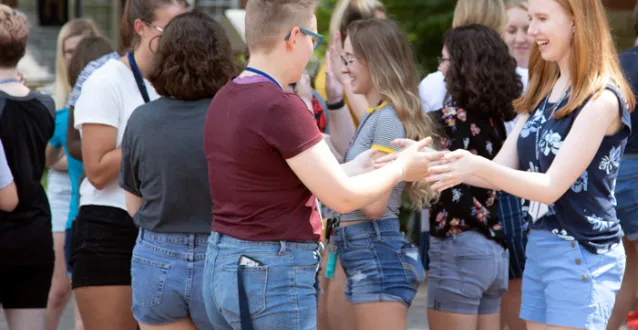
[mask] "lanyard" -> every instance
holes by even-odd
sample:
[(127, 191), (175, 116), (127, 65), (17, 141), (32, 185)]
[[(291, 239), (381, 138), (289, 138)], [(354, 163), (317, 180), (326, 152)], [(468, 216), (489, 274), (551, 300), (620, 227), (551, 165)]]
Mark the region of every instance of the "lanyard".
[(279, 88), (283, 90), (283, 89), (281, 86), (273, 77), (266, 73), (260, 70), (251, 67), (247, 67), (243, 70), (254, 73), (268, 79), (269, 80), (279, 87)]
[(8, 79), (0, 80), (0, 84), (13, 83), (20, 83), (20, 80), (17, 78), (12, 78)]
[[(539, 144), (540, 131), (545, 129), (545, 127), (561, 104), (567, 96), (571, 88), (568, 88), (557, 103), (553, 107), (551, 113), (545, 122), (541, 124), (536, 132), (536, 143), (535, 147), (536, 161), (536, 166), (540, 172), (540, 142)], [(546, 109), (548, 101), (550, 97), (551, 93), (545, 99), (542, 106), (538, 111), (541, 111), (542, 117), (541, 121), (544, 118)]]
[(151, 102), (150, 101), (150, 100), (148, 92), (142, 76), (140, 71), (137, 65), (132, 52), (128, 52), (128, 60), (139, 90), (143, 98), (145, 103)]

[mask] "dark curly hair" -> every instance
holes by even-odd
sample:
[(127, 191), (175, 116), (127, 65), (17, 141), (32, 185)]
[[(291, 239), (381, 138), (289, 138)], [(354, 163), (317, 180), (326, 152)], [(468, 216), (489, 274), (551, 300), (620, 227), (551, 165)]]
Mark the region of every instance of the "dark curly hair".
[(237, 74), (238, 69), (233, 58), (230, 42), (223, 27), (207, 14), (195, 10), (177, 16), (167, 25), (160, 39), (157, 51), (153, 58), (152, 71), (149, 79), (160, 96), (172, 97), (182, 100), (196, 100), (213, 97), (231, 78)]
[(513, 120), (516, 116), (513, 101), (521, 96), (523, 91), (523, 84), (520, 76), (516, 73), (517, 64), (515, 59), (511, 57), (507, 46), (498, 33), (486, 26), (477, 24), (471, 24), (452, 29), (445, 34), (444, 43), (450, 58), (449, 68), (445, 79), (448, 96), (447, 103), (464, 109), (475, 114), (481, 114), (483, 118), (495, 120), (500, 123)]

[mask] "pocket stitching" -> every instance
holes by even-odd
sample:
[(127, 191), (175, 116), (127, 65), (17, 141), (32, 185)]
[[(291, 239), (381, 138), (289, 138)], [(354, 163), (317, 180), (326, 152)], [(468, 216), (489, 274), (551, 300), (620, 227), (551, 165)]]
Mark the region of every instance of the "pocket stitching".
[[(255, 309), (250, 315), (251, 319), (254, 319), (266, 310), (266, 292), (268, 280), (269, 270), (269, 266), (259, 266), (255, 267), (247, 267), (243, 268), (243, 272), (259, 272), (264, 273), (264, 277), (263, 284), (260, 290), (259, 295), (260, 295), (259, 302), (259, 308)], [(225, 265), (221, 267), (222, 271), (230, 272), (234, 273), (235, 278), (237, 275), (238, 266), (229, 266)], [(240, 316), (238, 313), (239, 311), (236, 312), (223, 307), (221, 308), (222, 312), (233, 316), (239, 318)]]
[[(397, 253), (403, 269), (405, 277), (408, 282), (413, 285), (419, 285), (425, 281), (425, 269), (423, 272), (419, 272), (417, 268), (411, 263), (407, 260), (413, 258), (408, 257), (405, 250), (412, 249), (416, 251), (418, 257), (418, 249), (413, 247), (408, 248), (404, 248), (400, 249)], [(414, 261), (420, 263), (417, 259)], [(410, 278), (412, 275), (413, 279)]]
[[(155, 306), (161, 304), (161, 299), (163, 295), (166, 282), (168, 276), (168, 272), (171, 267), (170, 263), (162, 262), (140, 257), (138, 256), (132, 256), (132, 272), (134, 272), (135, 265), (136, 263), (145, 265), (155, 267), (161, 271), (161, 274), (158, 279), (156, 294), (152, 297), (151, 302), (141, 301), (136, 302), (137, 305), (146, 307)], [(132, 276), (132, 280), (136, 277)], [(137, 296), (134, 293), (133, 297)]]

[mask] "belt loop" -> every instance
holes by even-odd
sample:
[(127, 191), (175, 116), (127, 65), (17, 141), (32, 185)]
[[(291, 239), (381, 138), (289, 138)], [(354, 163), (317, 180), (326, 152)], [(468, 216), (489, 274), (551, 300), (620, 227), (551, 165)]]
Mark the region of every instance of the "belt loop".
[(219, 244), (221, 238), (221, 234), (217, 232), (212, 232), (211, 235), (212, 240), (211, 241), (213, 245), (218, 245), (218, 242)]
[(140, 228), (138, 232), (138, 238), (137, 236), (138, 241), (142, 241), (143, 239), (144, 234), (143, 234), (145, 230), (146, 229)]
[(188, 237), (188, 245), (190, 250), (193, 250), (195, 246), (195, 244), (196, 234), (189, 234)]
[(381, 241), (381, 231), (378, 222), (379, 221), (373, 220), (371, 223), (374, 229), (376, 238), (374, 239), (377, 241)]
[(343, 248), (346, 249), (349, 247), (349, 243), (346, 232), (347, 227), (339, 227), (335, 230), (337, 230), (337, 236), (341, 236), (342, 244), (343, 244)]
[(278, 253), (279, 256), (281, 256), (285, 255), (286, 251), (286, 241), (280, 241), (280, 249)]

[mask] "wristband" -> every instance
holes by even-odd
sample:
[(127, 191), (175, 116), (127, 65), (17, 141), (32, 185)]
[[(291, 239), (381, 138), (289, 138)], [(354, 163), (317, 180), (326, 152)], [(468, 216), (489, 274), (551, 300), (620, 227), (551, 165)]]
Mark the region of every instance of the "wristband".
[(344, 107), (345, 105), (344, 101), (343, 99), (336, 103), (328, 104), (327, 103), (328, 110), (338, 110)]

